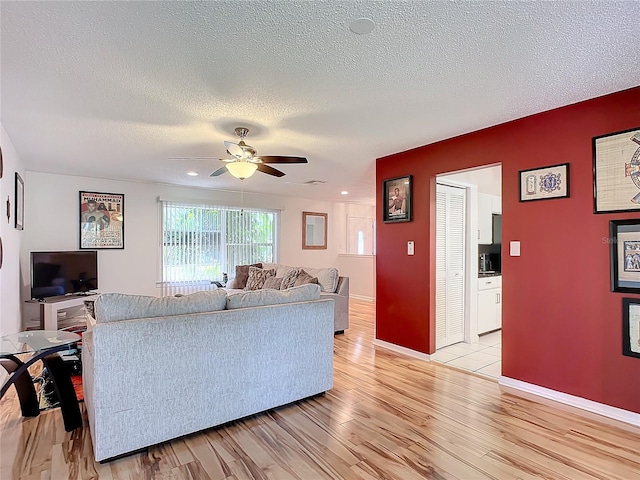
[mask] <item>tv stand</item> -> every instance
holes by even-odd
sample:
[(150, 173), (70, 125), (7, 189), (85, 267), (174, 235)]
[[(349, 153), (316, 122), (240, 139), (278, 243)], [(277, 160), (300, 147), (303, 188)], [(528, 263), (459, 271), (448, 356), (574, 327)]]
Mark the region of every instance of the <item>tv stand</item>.
[(84, 301), (88, 300), (92, 300), (97, 297), (97, 293), (86, 293), (81, 294), (77, 294), (49, 297), (42, 299), (35, 299), (26, 301), (29, 303), (40, 303), (40, 317), (41, 325), (44, 330), (57, 330), (58, 312), (67, 308), (78, 307), (84, 305)]

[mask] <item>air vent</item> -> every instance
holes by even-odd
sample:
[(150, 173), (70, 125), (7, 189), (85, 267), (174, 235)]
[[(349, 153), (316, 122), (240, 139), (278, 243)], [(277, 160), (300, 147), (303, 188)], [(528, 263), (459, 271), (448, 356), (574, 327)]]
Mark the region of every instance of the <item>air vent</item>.
[(311, 180), (306, 182), (305, 182), (302, 184), (309, 185), (317, 185), (324, 184), (328, 183), (326, 181), (318, 180)]

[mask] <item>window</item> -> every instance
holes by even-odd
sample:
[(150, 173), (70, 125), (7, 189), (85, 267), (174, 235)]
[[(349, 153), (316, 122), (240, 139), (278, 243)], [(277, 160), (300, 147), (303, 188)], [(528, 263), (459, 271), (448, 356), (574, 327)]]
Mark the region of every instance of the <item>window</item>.
[(374, 227), (375, 223), (373, 218), (353, 216), (347, 215), (347, 254), (367, 255), (371, 255), (375, 254), (375, 236)]
[(177, 282), (211, 280), (221, 280), (224, 273), (234, 274), (236, 265), (260, 262), (276, 262), (276, 233), (279, 212), (275, 210), (243, 209), (232, 207), (188, 204), (162, 201), (162, 282)]

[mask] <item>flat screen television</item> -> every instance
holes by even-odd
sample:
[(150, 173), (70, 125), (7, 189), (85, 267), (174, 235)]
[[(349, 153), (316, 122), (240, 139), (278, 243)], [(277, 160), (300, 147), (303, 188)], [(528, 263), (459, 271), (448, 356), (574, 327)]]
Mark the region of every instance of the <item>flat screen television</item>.
[(97, 258), (97, 251), (58, 251), (56, 252), (31, 252), (31, 297), (37, 299), (62, 295), (83, 293), (98, 289)]

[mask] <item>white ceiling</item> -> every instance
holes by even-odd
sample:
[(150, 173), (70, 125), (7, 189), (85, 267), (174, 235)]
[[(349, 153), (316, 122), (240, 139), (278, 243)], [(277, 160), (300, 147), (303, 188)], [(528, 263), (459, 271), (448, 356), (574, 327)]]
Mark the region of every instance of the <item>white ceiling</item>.
[[(240, 189), (240, 181), (227, 174), (213, 179), (207, 176), (222, 164), (216, 160), (173, 160), (169, 157), (225, 157), (223, 140), (235, 141), (234, 126), (248, 126), (251, 131), (246, 141), (262, 154), (307, 156), (310, 164), (281, 166), (286, 175), (280, 179), (259, 173), (244, 181), (244, 190), (339, 201), (374, 201), (376, 158), (549, 109), (639, 85), (640, 72), (640, 1), (515, 2), (347, 1), (90, 2), (1, 2), (1, 119), (27, 170), (165, 183), (216, 189)], [(350, 32), (349, 22), (361, 17), (373, 18), (377, 26), (369, 36)], [(326, 185), (306, 186), (299, 184), (311, 180), (327, 181)], [(187, 170), (199, 171), (199, 177), (185, 176)]]

